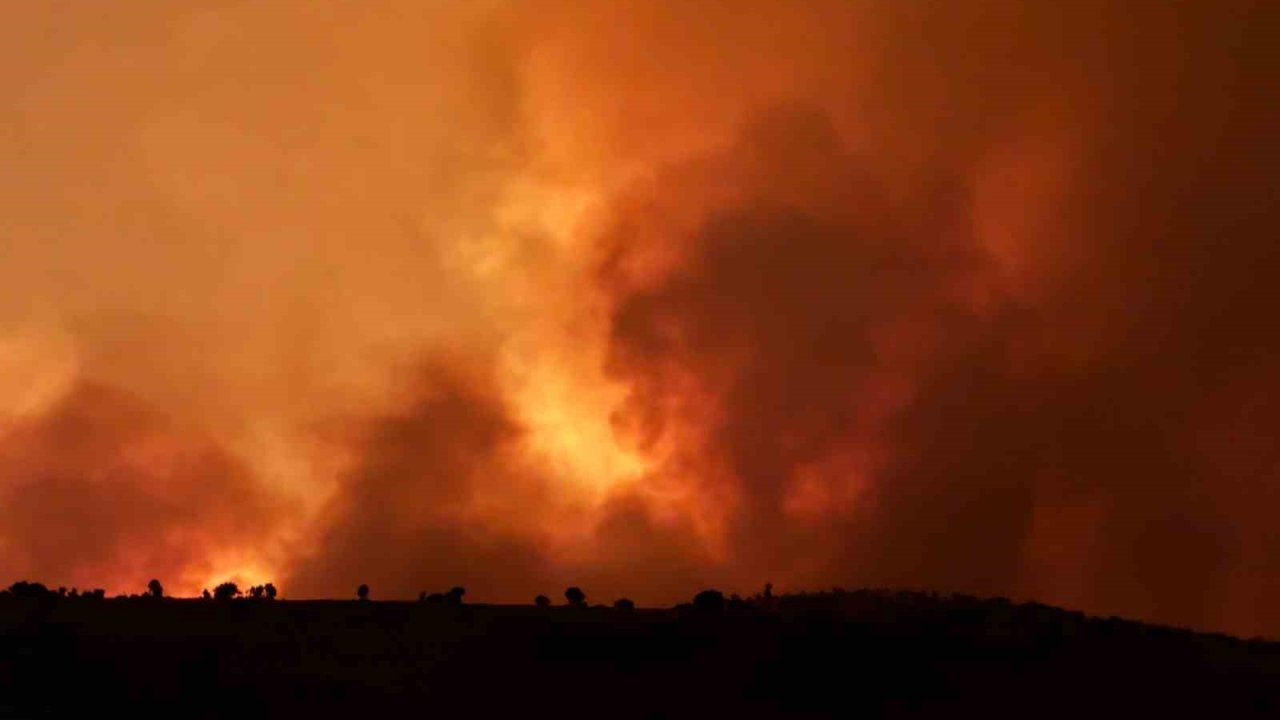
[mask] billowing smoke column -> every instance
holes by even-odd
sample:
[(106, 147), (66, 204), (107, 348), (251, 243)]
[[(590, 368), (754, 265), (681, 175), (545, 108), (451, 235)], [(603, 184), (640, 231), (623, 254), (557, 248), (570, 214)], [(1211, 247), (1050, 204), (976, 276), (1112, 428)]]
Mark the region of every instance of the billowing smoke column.
[(1280, 540), (1271, 530), (1280, 478), (1273, 438), (1280, 425), (1280, 336), (1275, 332), (1276, 120), (1265, 3), (1184, 3), (1174, 7), (1082, 3), (698, 2), (404, 3), (387, 1), (333, 9), (294, 6), (161, 9), (141, 18), (25, 7), (3, 38), (24, 60), (4, 69), (4, 229), (0, 248), (0, 574), (137, 592), (153, 574), (185, 593), (225, 578), (277, 581), (292, 597), (346, 595), (362, 581), (387, 598), (464, 583), (478, 600), (521, 601), (573, 582), (596, 596), (671, 603), (708, 584), (736, 591), (871, 584), (995, 594), (1239, 633), (1280, 634)]

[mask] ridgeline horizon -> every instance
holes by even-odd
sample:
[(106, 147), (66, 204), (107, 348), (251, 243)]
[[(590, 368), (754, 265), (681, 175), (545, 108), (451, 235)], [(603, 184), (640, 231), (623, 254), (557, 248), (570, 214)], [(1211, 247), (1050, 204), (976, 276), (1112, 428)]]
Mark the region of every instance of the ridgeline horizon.
[[(726, 594), (715, 588), (700, 589), (689, 601), (666, 605), (641, 605), (626, 597), (619, 597), (608, 603), (590, 603), (585, 592), (577, 586), (568, 586), (563, 593), (564, 601), (557, 605), (545, 594), (536, 595), (529, 603), (468, 601), (466, 605), (489, 608), (522, 608), (665, 612), (694, 610), (704, 613), (779, 611), (799, 606), (828, 604), (833, 609), (844, 600), (873, 600), (917, 606), (928, 604), (939, 606), (950, 604), (1004, 609), (1012, 613), (1022, 612), (1046, 617), (1053, 616), (1077, 625), (1089, 624), (1157, 629), (1198, 636), (1222, 638), (1248, 643), (1280, 644), (1280, 639), (1257, 635), (1247, 637), (1229, 633), (1147, 621), (1123, 616), (1094, 614), (1033, 600), (1017, 601), (1001, 596), (979, 596), (963, 593), (911, 588), (875, 587), (846, 588), (839, 586), (816, 590), (799, 590), (774, 594), (772, 583), (765, 583), (761, 590), (745, 597), (737, 593)], [(19, 580), (0, 590), (0, 602), (12, 598), (51, 600), (205, 602), (360, 603), (408, 605), (464, 605), (465, 587), (455, 586), (444, 592), (421, 591), (416, 598), (377, 598), (368, 583), (357, 586), (350, 597), (289, 597), (281, 595), (275, 583), (269, 582), (242, 590), (236, 582), (227, 581), (194, 596), (165, 594), (161, 580), (151, 579), (143, 592), (108, 595), (103, 588), (85, 589), (49, 586), (37, 581)]]

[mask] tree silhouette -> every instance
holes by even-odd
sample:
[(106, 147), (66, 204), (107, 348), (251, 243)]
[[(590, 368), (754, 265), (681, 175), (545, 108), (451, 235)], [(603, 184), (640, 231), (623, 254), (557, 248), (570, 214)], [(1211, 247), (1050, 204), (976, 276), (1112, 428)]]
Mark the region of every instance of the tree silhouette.
[(13, 596), (20, 597), (41, 598), (53, 594), (46, 586), (39, 582), (17, 581), (10, 586), (9, 591)]
[(628, 612), (634, 610), (635, 606), (633, 601), (627, 598), (622, 598), (615, 601), (613, 605), (615, 609)]
[(693, 604), (696, 609), (706, 612), (718, 612), (723, 611), (725, 604), (725, 599), (723, 595), (719, 590), (709, 589), (699, 592), (694, 599)]
[(368, 601), (369, 595), (370, 590), (368, 584), (361, 584), (357, 589), (356, 593), (359, 600), (364, 601)]
[(163, 589), (162, 585), (158, 579), (151, 579), (147, 585), (148, 592), (151, 597), (158, 599), (163, 597)]
[(263, 588), (267, 600), (272, 600), (276, 599), (278, 592), (273, 583), (267, 582)]
[(534, 602), (535, 606), (541, 608), (545, 608), (549, 607), (551, 603), (550, 598), (545, 595), (541, 594), (536, 596)]
[(208, 600), (212, 598), (210, 591), (206, 587), (202, 592), (201, 598), (205, 600)]
[(586, 595), (581, 589), (576, 586), (570, 586), (564, 593), (566, 599), (569, 605), (575, 607), (585, 607), (586, 603)]
[(264, 592), (264, 587), (260, 585), (256, 585), (251, 587), (249, 593), (251, 598), (258, 599), (262, 599)]
[(453, 586), (445, 595), (445, 600), (452, 604), (462, 604), (462, 599), (466, 592), (465, 588), (458, 586)]
[(218, 600), (227, 601), (231, 600), (240, 595), (240, 591), (237, 585), (233, 582), (224, 582), (216, 587), (214, 591), (214, 598)]

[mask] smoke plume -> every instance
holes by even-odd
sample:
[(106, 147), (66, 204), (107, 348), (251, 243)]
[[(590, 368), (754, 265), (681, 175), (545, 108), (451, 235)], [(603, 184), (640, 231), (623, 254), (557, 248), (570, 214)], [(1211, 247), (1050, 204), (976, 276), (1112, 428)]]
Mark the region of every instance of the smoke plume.
[(172, 3), (129, 14), (48, 2), (25, 5), (0, 33), (15, 61), (0, 69), (0, 148), (9, 169), (0, 180), (0, 575), (137, 592), (151, 575), (186, 593), (222, 579), (277, 580), (287, 596), (345, 596), (364, 581), (382, 598), (465, 585), (476, 600), (520, 601), (578, 583), (595, 599), (668, 604), (710, 584), (738, 592), (874, 584), (1030, 598), (1096, 612), (1247, 634), (1280, 633), (1280, 542), (1270, 530), (1280, 469), (1271, 439), (1280, 423), (1280, 336), (1274, 332), (1277, 203), (1272, 9), (1262, 2), (1106, 3), (813, 1), (376, 2), (353, 5)]

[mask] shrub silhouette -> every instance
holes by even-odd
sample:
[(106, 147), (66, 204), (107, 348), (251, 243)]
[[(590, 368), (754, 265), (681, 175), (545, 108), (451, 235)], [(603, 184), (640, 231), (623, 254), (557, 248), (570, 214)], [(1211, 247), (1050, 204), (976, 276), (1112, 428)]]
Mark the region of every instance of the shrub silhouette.
[(356, 592), (358, 599), (362, 601), (368, 601), (369, 597), (370, 590), (368, 584), (362, 584), (357, 588)]
[(273, 583), (268, 582), (263, 587), (266, 599), (271, 600), (276, 599), (278, 592)]
[(627, 598), (622, 598), (614, 601), (613, 607), (618, 610), (625, 611), (630, 611), (634, 610), (635, 606), (633, 601)]
[(549, 607), (551, 603), (550, 598), (545, 595), (540, 595), (535, 596), (534, 602), (535, 606), (541, 608), (545, 608)]
[(158, 579), (151, 579), (147, 585), (147, 589), (150, 596), (157, 599), (162, 598), (164, 594), (162, 585)]
[(17, 581), (10, 586), (9, 592), (16, 597), (39, 598), (49, 596), (53, 594), (43, 583), (23, 581)]
[(586, 595), (581, 589), (576, 586), (571, 586), (565, 590), (564, 595), (569, 605), (573, 607), (586, 607)]
[(458, 586), (454, 586), (444, 595), (444, 599), (451, 604), (462, 604), (462, 599), (466, 592), (465, 588)]
[(264, 589), (262, 585), (251, 586), (249, 593), (250, 597), (256, 599), (261, 599), (264, 593)]
[(725, 606), (725, 600), (724, 596), (719, 590), (709, 589), (699, 592), (695, 597), (693, 603), (694, 608), (700, 611), (707, 612), (722, 612)]
[(237, 585), (233, 582), (224, 582), (216, 587), (214, 591), (214, 598), (218, 600), (228, 601), (240, 596), (240, 591)]
[(207, 588), (202, 591), (201, 597), (205, 600), (209, 600), (213, 597)]

